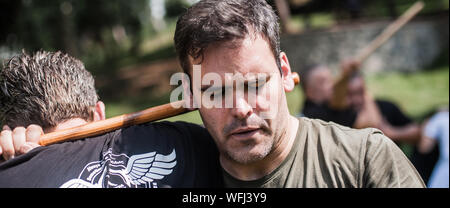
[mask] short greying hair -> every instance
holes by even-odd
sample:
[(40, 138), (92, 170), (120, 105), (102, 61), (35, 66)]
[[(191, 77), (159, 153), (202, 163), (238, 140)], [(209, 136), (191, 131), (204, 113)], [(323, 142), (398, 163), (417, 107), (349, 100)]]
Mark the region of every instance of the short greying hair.
[(179, 19), (177, 23), (174, 39), (176, 51), (180, 62), (183, 69), (186, 74), (190, 74), (191, 67), (189, 60), (189, 55), (195, 59), (203, 57), (203, 51), (209, 46), (214, 43), (243, 39), (248, 35), (260, 35), (268, 40), (270, 46), (276, 60), (278, 68), (281, 70), (280, 55), (280, 46), (279, 19), (269, 4), (264, 0), (201, 0), (186, 11)]
[(19, 55), (12, 58), (5, 64), (0, 72), (0, 118), (3, 125), (7, 125), (13, 128), (20, 126), (27, 126), (31, 124), (36, 124), (41, 126), (45, 129), (55, 127), (60, 123), (73, 118), (81, 118), (87, 121), (92, 121), (95, 108), (98, 98), (93, 77), (85, 68), (82, 62), (68, 55), (61, 52), (50, 52), (40, 51), (31, 56), (23, 52)]

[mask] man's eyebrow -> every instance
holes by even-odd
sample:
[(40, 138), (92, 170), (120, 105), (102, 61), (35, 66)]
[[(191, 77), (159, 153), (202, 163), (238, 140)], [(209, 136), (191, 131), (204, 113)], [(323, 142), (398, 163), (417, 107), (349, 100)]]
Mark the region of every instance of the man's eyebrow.
[[(248, 84), (252, 84), (259, 83), (259, 82), (261, 79), (267, 82), (271, 79), (272, 75), (266, 75), (262, 77), (256, 76), (252, 77), (243, 81), (244, 86), (248, 86)], [(205, 92), (206, 90), (215, 91), (221, 89), (221, 90), (225, 90), (225, 88), (229, 88), (234, 87), (234, 83), (236, 82), (233, 82), (233, 84), (232, 86), (216, 85), (205, 85), (200, 88), (201, 92)], [(233, 80), (235, 81), (237, 80)]]
[(227, 88), (232, 88), (232, 86), (215, 85), (204, 85), (206, 86), (202, 86), (200, 90), (202, 91), (200, 92), (205, 92), (207, 90), (211, 91), (224, 90)]
[(219, 89), (223, 89), (225, 87), (223, 86), (219, 85), (221, 86), (209, 85), (204, 85), (206, 86), (202, 86), (201, 89), (202, 92), (207, 91), (205, 90), (215, 91)]
[(265, 73), (264, 76), (257, 76), (249, 80), (247, 80), (243, 83), (245, 84), (246, 84), (246, 85), (250, 83), (251, 84), (258, 83), (259, 85), (261, 81), (267, 82), (272, 78), (272, 74), (266, 75)]

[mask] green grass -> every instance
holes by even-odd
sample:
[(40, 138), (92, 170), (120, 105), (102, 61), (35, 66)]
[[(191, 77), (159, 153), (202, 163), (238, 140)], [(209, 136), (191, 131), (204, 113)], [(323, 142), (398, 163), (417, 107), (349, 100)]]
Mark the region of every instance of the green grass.
[(200, 124), (204, 124), (203, 123), (201, 119), (200, 115), (198, 111), (193, 111), (195, 112), (191, 112), (181, 115), (177, 116), (167, 119), (164, 120), (168, 121), (172, 121), (170, 122), (179, 121), (184, 121), (192, 123)]
[[(449, 66), (419, 72), (407, 74), (398, 72), (386, 73), (366, 77), (368, 90), (377, 98), (387, 99), (399, 105), (405, 113), (417, 121), (430, 110), (443, 106), (448, 106), (449, 102)], [(121, 101), (106, 101), (106, 112), (108, 118), (114, 116), (126, 113), (129, 113), (141, 110), (154, 106), (169, 102), (168, 94), (157, 98), (152, 98), (150, 94), (134, 97), (129, 97), (125, 98)], [(287, 94), (288, 105), (291, 115), (297, 115), (302, 107), (304, 96), (300, 87), (298, 85), (294, 91)], [(185, 121), (200, 124), (202, 123), (199, 113), (197, 111), (166, 119), (172, 121)]]
[[(310, 27), (313, 28), (326, 28), (336, 24), (335, 19), (332, 14), (328, 13), (315, 13), (310, 16)], [(291, 17), (290, 23), (289, 23), (293, 30), (298, 32), (303, 30), (307, 27), (305, 18), (303, 16), (299, 15), (295, 15)]]
[(448, 106), (449, 102), (449, 68), (448, 66), (429, 71), (424, 71), (412, 74), (395, 73), (382, 74), (366, 78), (369, 90), (378, 98), (387, 99), (393, 101), (401, 107), (401, 109), (415, 120), (419, 120), (425, 114), (435, 108), (443, 106)]

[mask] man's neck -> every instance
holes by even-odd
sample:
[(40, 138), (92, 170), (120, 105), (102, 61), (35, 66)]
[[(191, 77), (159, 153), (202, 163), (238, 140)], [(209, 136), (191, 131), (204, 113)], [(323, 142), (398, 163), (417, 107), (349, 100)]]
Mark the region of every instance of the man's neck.
[(58, 124), (57, 126), (50, 128), (44, 129), (44, 132), (47, 133), (58, 131), (75, 127), (83, 125), (87, 123), (89, 123), (85, 120), (80, 118), (74, 118), (69, 120), (68, 120)]
[(261, 160), (250, 164), (243, 164), (239, 163), (226, 159), (222, 155), (220, 158), (222, 166), (229, 174), (238, 179), (247, 181), (259, 179), (269, 174), (281, 165), (281, 164), (287, 157), (292, 148), (294, 142), (297, 134), (299, 123), (298, 119), (290, 115), (286, 126), (286, 131), (280, 135), (279, 143), (274, 145), (273, 151)]

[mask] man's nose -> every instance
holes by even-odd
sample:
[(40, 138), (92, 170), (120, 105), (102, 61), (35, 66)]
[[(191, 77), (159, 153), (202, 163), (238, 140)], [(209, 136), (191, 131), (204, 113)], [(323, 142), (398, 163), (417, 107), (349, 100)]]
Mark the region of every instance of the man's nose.
[(234, 108), (232, 110), (232, 115), (238, 119), (243, 119), (248, 117), (253, 113), (253, 109), (252, 107), (245, 98), (238, 98), (236, 101)]

